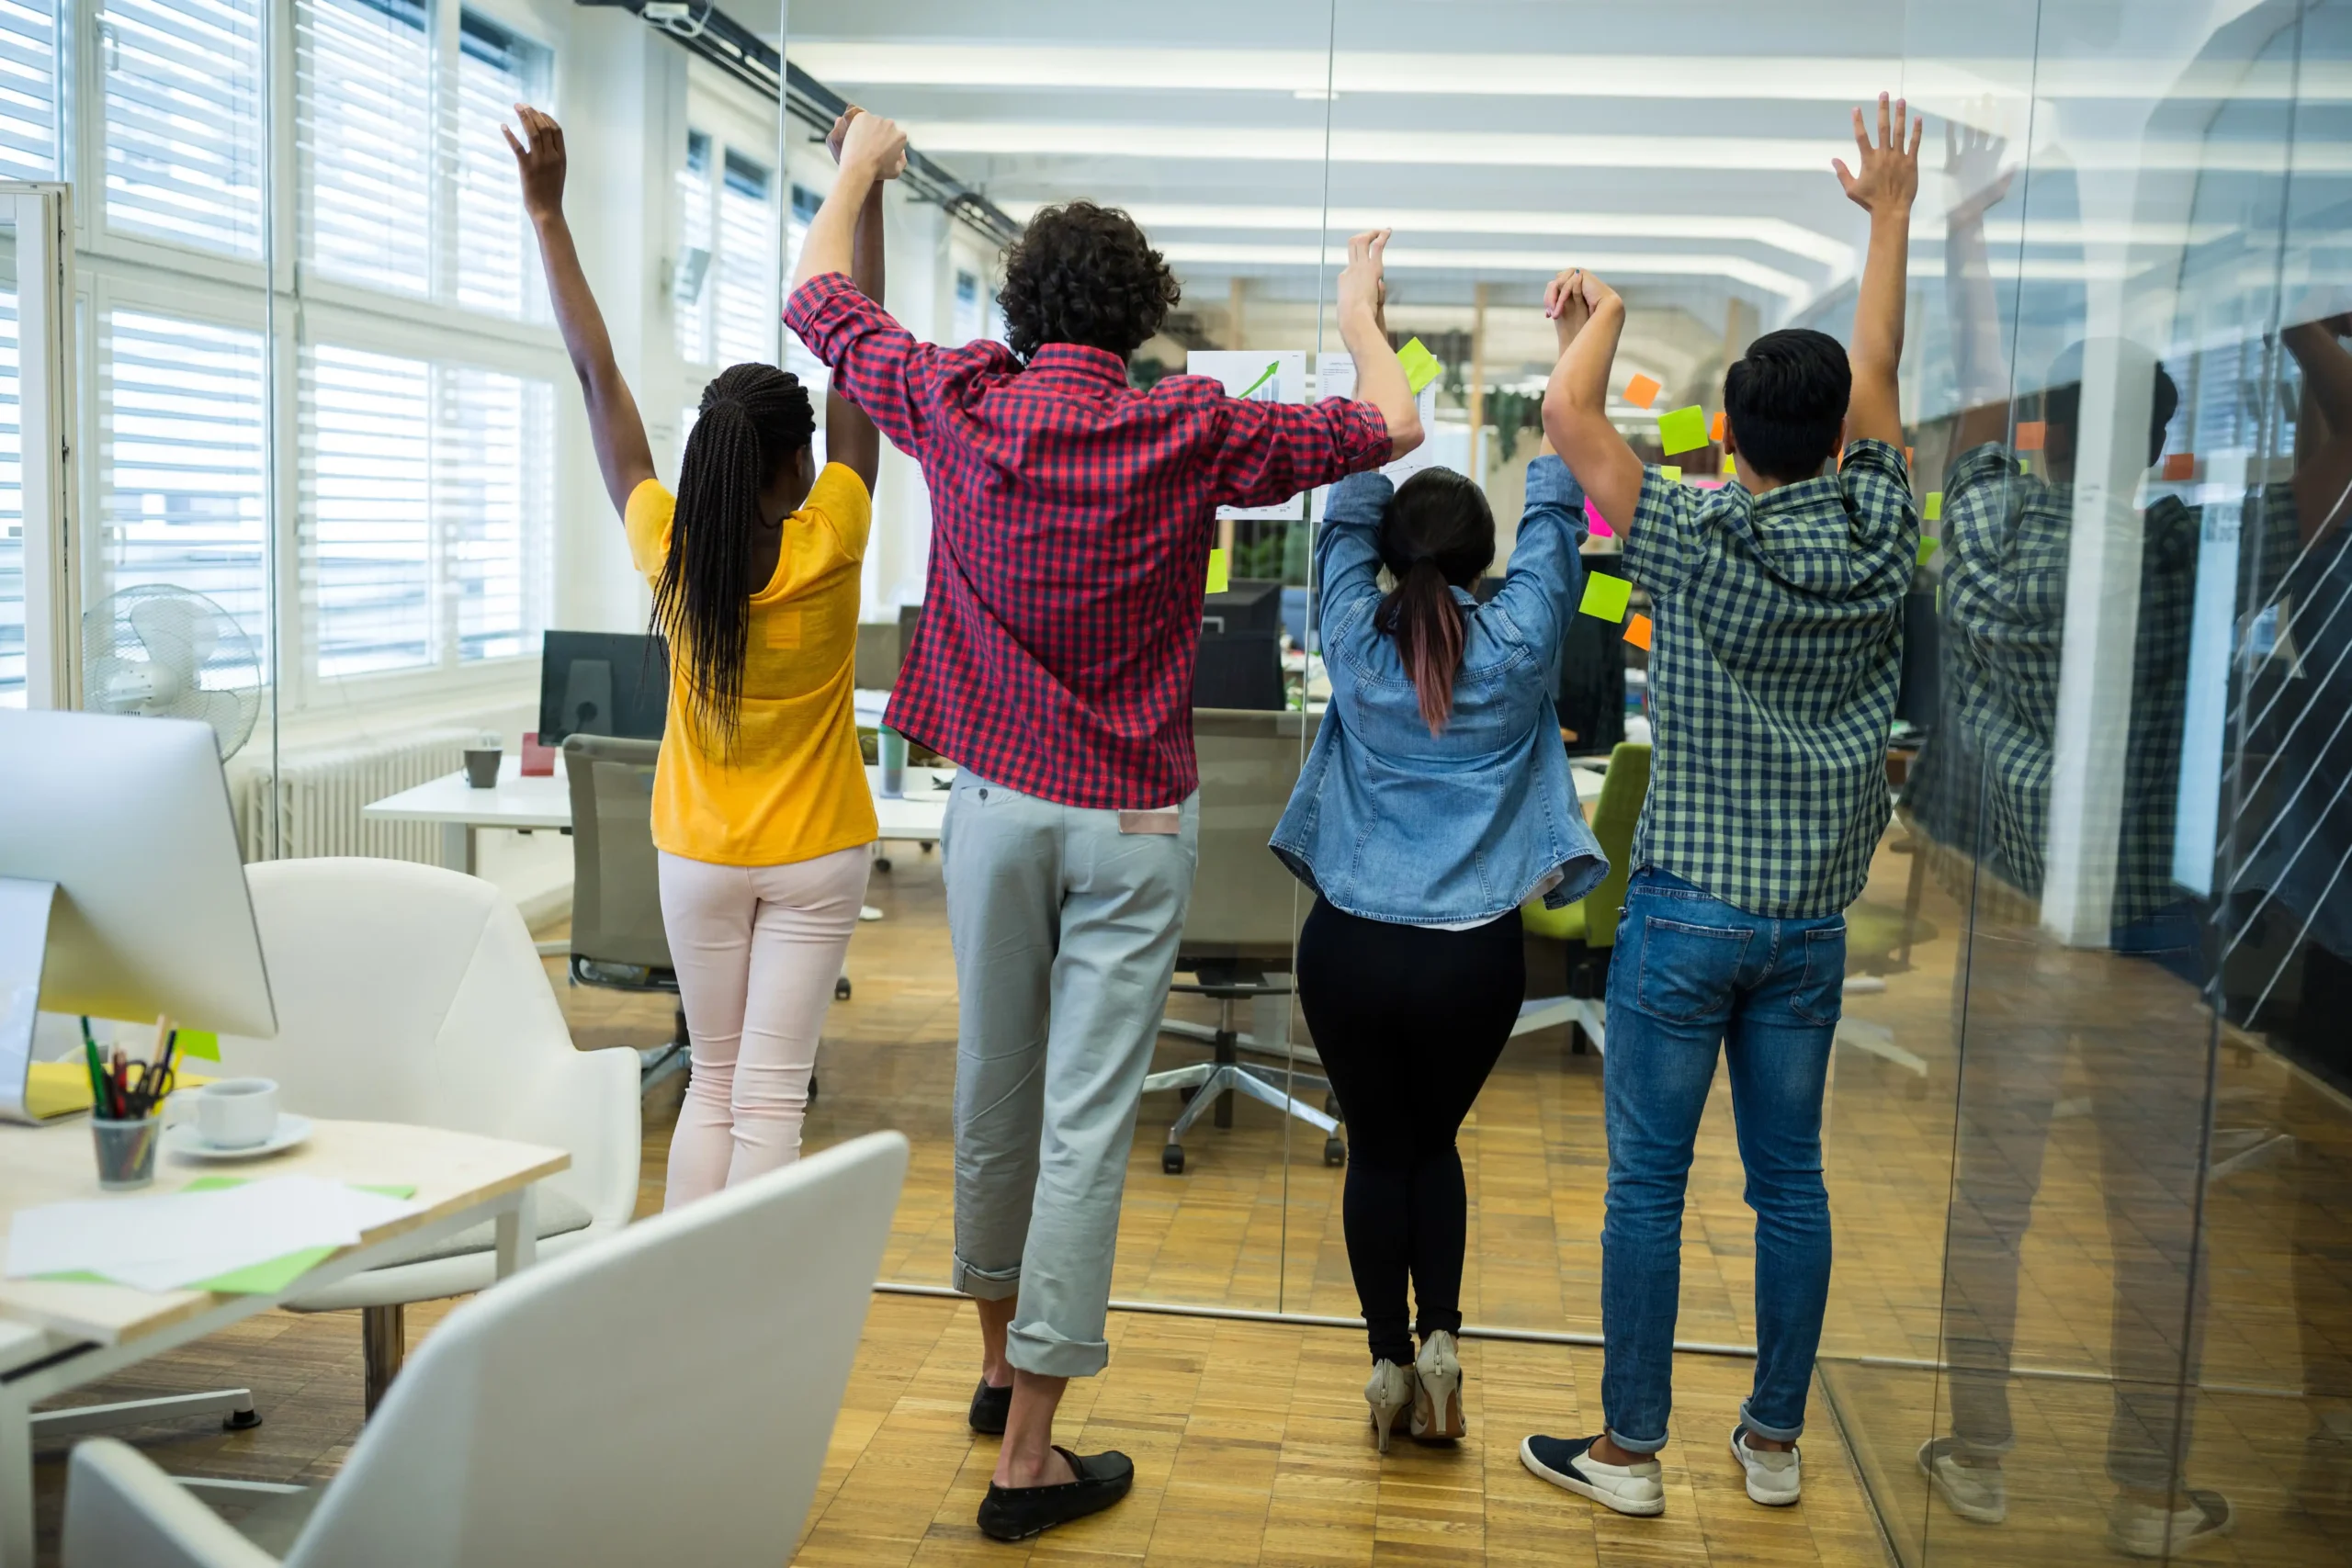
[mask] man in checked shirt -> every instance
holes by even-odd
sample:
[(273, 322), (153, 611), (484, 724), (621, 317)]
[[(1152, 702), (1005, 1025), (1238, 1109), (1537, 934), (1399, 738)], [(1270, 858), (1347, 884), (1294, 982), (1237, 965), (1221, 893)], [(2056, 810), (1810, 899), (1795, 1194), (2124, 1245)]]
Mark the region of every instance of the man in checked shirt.
[(1179, 291), (1166, 263), (1125, 214), (1079, 201), (1038, 212), (1006, 258), (1001, 304), (1010, 339), (945, 349), (918, 342), (847, 277), (858, 198), (906, 140), (890, 121), (853, 111), (838, 184), (811, 224), (786, 321), (891, 442), (922, 464), (933, 514), (922, 626), (890, 699), (888, 724), (960, 764), (942, 841), (959, 993), (955, 1284), (980, 1308), (985, 1357), (969, 1423), (1005, 1438), (978, 1522), (990, 1536), (1014, 1540), (1110, 1506), (1132, 1484), (1133, 1464), (1117, 1452), (1082, 1456), (1051, 1445), (1053, 1416), (1069, 1378), (1100, 1371), (1116, 1224), (1139, 1092), (1163, 1009), (1194, 872), (1197, 812), (1190, 690), (1216, 507), (1272, 504), (1411, 451), (1423, 437), (1405, 374), (1377, 323), (1386, 231), (1355, 236), (1337, 289), (1340, 332), (1357, 366), (1357, 398), (1292, 405), (1235, 399), (1214, 379), (1174, 375), (1143, 393), (1129, 387), (1125, 359), (1158, 331)]
[(1662, 1513), (1684, 1191), (1718, 1054), (1727, 1060), (1748, 1200), (1756, 1211), (1757, 1371), (1728, 1445), (1752, 1501), (1776, 1506), (1799, 1500), (1799, 1438), (1829, 1283), (1832, 1247), (1819, 1140), (1826, 1070), (1842, 1000), (1846, 908), (1860, 894), (1889, 811), (1883, 761), (1901, 666), (1901, 604), (1914, 570), (1919, 523), (1911, 501), (1898, 401), (1908, 229), (1917, 182), (1918, 126), (1882, 95), (1873, 139), (1854, 111), (1859, 174), (1837, 164), (1847, 195), (1870, 213), (1870, 238), (1849, 352), (1819, 332), (1782, 331), (1758, 339), (1726, 374), (1724, 406), (1738, 483), (1703, 491), (1641, 463), (1607, 416), (1609, 377), (1625, 309), (1613, 291), (1580, 271), (1555, 279), (1546, 304), (1579, 293), (1592, 314), (1546, 389), (1544, 427), (1600, 513), (1625, 536), (1624, 570), (1651, 592), (1656, 624), (1650, 682), (1656, 754), (1607, 987), (1609, 1176), (1603, 1236), (1604, 1431), (1589, 1438), (1528, 1437), (1521, 1461), (1537, 1476), (1623, 1514)]

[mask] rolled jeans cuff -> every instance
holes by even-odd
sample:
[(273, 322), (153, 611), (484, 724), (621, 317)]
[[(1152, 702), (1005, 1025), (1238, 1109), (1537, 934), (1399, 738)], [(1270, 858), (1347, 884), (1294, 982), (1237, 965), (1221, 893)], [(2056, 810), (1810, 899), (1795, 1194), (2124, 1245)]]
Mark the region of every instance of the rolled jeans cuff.
[(1611, 1427), (1606, 1428), (1608, 1435), (1616, 1447), (1626, 1451), (1645, 1455), (1654, 1455), (1666, 1447), (1669, 1438), (1663, 1436), (1655, 1439), (1631, 1439)]
[(1020, 1289), (1021, 1269), (1018, 1264), (1005, 1270), (983, 1270), (959, 1257), (953, 1258), (950, 1282), (951, 1290), (977, 1300), (1002, 1300), (1017, 1297)]
[(1741, 1423), (1750, 1435), (1768, 1440), (1794, 1443), (1800, 1438), (1804, 1428), (1802, 1419), (1793, 1427), (1776, 1427), (1758, 1421), (1752, 1414), (1752, 1401), (1743, 1401), (1739, 1411)]
[(1042, 1323), (1015, 1321), (1008, 1329), (1006, 1359), (1013, 1368), (1035, 1375), (1064, 1378), (1094, 1376), (1107, 1365), (1108, 1347), (1106, 1340), (1080, 1341), (1067, 1339)]

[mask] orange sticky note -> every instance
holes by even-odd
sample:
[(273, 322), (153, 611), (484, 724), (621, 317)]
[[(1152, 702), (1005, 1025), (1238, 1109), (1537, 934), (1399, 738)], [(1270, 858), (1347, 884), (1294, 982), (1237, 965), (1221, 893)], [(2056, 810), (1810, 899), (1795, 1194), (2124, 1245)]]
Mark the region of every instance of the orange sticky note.
[(2182, 453), (2165, 454), (2163, 460), (2162, 478), (2169, 481), (2188, 481), (2195, 479), (2196, 458), (2194, 453)]
[(1662, 389), (1661, 383), (1645, 375), (1635, 374), (1629, 382), (1624, 394), (1627, 400), (1636, 406), (1646, 409), (1652, 406)]
[(1710, 439), (1720, 444), (1725, 438), (1725, 413), (1719, 410), (1713, 414), (1710, 427)]
[(1624, 640), (1646, 651), (1651, 648), (1652, 623), (1646, 615), (1636, 614), (1630, 617), (1623, 633)]
[(2017, 426), (2015, 446), (2017, 450), (2023, 452), (2040, 451), (2043, 449), (2046, 437), (2046, 422), (2019, 422)]
[(1907, 468), (1913, 463), (1915, 449), (1907, 445), (1904, 449), (1905, 461)]

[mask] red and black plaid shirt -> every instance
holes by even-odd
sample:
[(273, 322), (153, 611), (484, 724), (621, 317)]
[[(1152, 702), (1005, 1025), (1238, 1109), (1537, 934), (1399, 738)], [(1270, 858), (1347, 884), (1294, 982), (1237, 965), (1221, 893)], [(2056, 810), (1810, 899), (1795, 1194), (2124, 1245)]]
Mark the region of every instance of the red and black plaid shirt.
[(1060, 804), (1089, 808), (1150, 809), (1181, 803), (1197, 785), (1190, 698), (1216, 506), (1271, 505), (1388, 458), (1385, 420), (1373, 405), (1342, 400), (1291, 406), (1231, 398), (1215, 378), (1171, 375), (1146, 394), (1129, 388), (1122, 360), (1106, 351), (1063, 343), (1043, 346), (1025, 368), (1001, 344), (983, 341), (953, 351), (920, 343), (840, 274), (815, 277), (794, 293), (785, 319), (849, 396), (925, 472), (933, 520), (926, 595), (919, 635), (889, 702), (888, 724), (994, 783)]

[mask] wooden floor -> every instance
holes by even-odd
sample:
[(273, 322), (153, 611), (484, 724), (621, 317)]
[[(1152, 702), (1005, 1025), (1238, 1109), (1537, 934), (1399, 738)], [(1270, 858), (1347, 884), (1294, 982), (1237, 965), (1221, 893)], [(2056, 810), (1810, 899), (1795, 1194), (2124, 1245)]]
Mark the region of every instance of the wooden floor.
[[(1722, 1444), (1753, 1366), (1735, 1357), (1681, 1356), (1666, 1518), (1626, 1521), (1533, 1482), (1515, 1461), (1526, 1430), (1584, 1431), (1597, 1425), (1597, 1351), (1469, 1340), (1471, 1438), (1458, 1449), (1374, 1455), (1363, 1423), (1361, 1337), (1350, 1331), (1114, 1314), (1109, 1372), (1073, 1386), (1063, 1438), (1135, 1455), (1137, 1494), (1104, 1519), (1046, 1538), (1035, 1560), (1319, 1563), (1382, 1560), (1885, 1563), (1891, 1541), (1903, 1563), (2028, 1565), (2101, 1559), (2112, 1247), (2087, 1068), (2071, 1063), (2020, 1263), (2018, 1364), (2063, 1376), (2020, 1382), (2010, 1527), (1965, 1526), (1927, 1496), (1911, 1455), (1939, 1424), (1938, 1357), (1955, 1124), (1962, 908), (1933, 877), (1917, 879), (1898, 829), (1854, 916), (1853, 968), (1884, 987), (1850, 989), (1824, 1129), (1838, 1254), (1801, 1507), (1778, 1514), (1747, 1505)], [(2329, 1446), (2352, 1398), (2352, 1110), (2246, 1040), (2226, 1036), (2212, 1059), (2222, 1137), (2293, 1151), (2208, 1186), (2209, 1332), (2191, 1482), (2227, 1490), (2244, 1522), (2209, 1560), (2258, 1565), (2352, 1562), (2352, 1444)], [(1356, 1310), (1339, 1221), (1341, 1172), (1322, 1164), (1322, 1134), (1244, 1101), (1229, 1129), (1196, 1129), (1182, 1177), (1160, 1172), (1159, 1131), (1178, 1109), (1173, 1095), (1148, 1098), (1127, 1181), (1114, 1289), (1117, 1298), (1351, 1316)], [(970, 1309), (946, 1301), (879, 1294), (799, 1562), (857, 1564), (1020, 1558), (971, 1528), (993, 1450), (962, 1426), (978, 1351)], [(859, 928), (849, 960), (856, 994), (829, 1014), (809, 1146), (890, 1125), (910, 1134), (915, 1157), (884, 1264), (886, 1279), (944, 1284), (952, 1240), (951, 1120), (956, 1006), (936, 859), (902, 847), (869, 896), (888, 918)], [(1512, 1043), (1460, 1139), (1473, 1201), (1463, 1308), (1474, 1325), (1596, 1332), (1603, 1175), (1599, 1062), (1553, 1030)], [(121, 1398), (246, 1381), (269, 1416), (254, 1434), (145, 1433), (174, 1469), (280, 1481), (330, 1475), (357, 1427), (356, 1321), (269, 1314), (76, 1399)], [(1691, 1177), (1679, 1332), (1686, 1341), (1752, 1342), (1754, 1253), (1724, 1085), (1719, 1080)], [(2127, 1010), (2203, 1089), (2195, 997), (2142, 967), (2084, 971), (2072, 985), (2086, 1007)], [(548, 964), (580, 1045), (651, 1043), (670, 1031), (668, 998), (564, 987)], [(649, 1097), (640, 1213), (658, 1210), (676, 1080)], [(44, 1541), (51, 1541), (62, 1465), (41, 1466)], [(1200, 1060), (1200, 1047), (1169, 1038), (1158, 1066)], [(1204, 1005), (1180, 998), (1174, 1013), (1207, 1021)]]

